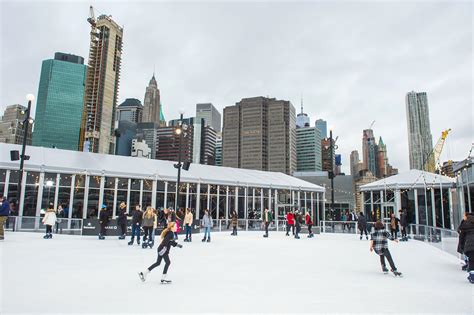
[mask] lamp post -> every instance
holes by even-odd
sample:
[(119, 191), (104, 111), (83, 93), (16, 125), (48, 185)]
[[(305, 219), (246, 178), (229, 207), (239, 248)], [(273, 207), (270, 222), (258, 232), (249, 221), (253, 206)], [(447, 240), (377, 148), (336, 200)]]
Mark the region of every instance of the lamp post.
[(32, 125), (34, 121), (30, 116), (31, 108), (31, 104), (32, 102), (35, 98), (33, 94), (29, 94), (25, 97), (28, 101), (27, 109), (24, 113), (25, 118), (22, 122), (23, 130), (24, 133), (23, 136), (22, 151), (20, 157), (20, 163), (18, 185), (18, 204), (20, 204), (21, 194), (22, 189), (21, 189), (23, 173), (24, 169), (25, 151), (26, 151), (27, 137), (30, 123)]
[(334, 147), (333, 140), (333, 136), (332, 127), (330, 130), (330, 161), (331, 168), (329, 172), (329, 176), (331, 181), (331, 210), (333, 213), (334, 209), (334, 160), (333, 153)]
[(175, 133), (180, 136), (179, 137), (179, 144), (178, 163), (173, 165), (175, 166), (174, 167), (178, 169), (176, 191), (175, 209), (177, 212), (179, 208), (180, 186), (180, 180), (182, 164), (182, 142), (184, 130), (185, 129), (183, 125), (183, 116), (184, 112), (180, 110), (180, 119), (178, 128), (175, 129)]

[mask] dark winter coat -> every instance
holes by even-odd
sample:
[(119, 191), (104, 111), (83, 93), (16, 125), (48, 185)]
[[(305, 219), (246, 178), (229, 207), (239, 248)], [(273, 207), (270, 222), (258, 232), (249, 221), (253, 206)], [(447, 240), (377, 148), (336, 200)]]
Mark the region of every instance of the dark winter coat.
[[(399, 229), (399, 219), (395, 217), (396, 218), (391, 219), (390, 224), (390, 230), (397, 231), (398, 233)], [(392, 221), (394, 221), (395, 229), (392, 228)]]
[(103, 225), (107, 225), (109, 222), (109, 211), (105, 209), (100, 211), (99, 220), (100, 224)]
[(366, 230), (367, 226), (367, 221), (365, 216), (361, 214), (358, 218), (358, 226), (359, 230), (362, 230), (360, 231)]
[(2, 203), (0, 210), (0, 216), (9, 216), (10, 214), (10, 205), (8, 201), (8, 200), (5, 199)]
[(126, 208), (122, 208), (124, 209), (119, 209), (119, 211), (117, 219), (117, 223), (118, 225), (127, 224), (127, 212)]
[(165, 235), (159, 246), (157, 250), (159, 253), (165, 246), (167, 249), (165, 254), (168, 254), (170, 251), (170, 247), (173, 246), (173, 247), (177, 246), (177, 242), (174, 239), (174, 234), (172, 231), (168, 231)]
[(132, 225), (141, 225), (142, 221), (143, 213), (142, 211), (138, 210), (135, 209), (132, 214)]
[(466, 254), (474, 251), (474, 215), (469, 215), (466, 220), (460, 227), (460, 246), (461, 252), (465, 253)]
[(402, 212), (400, 215), (400, 225), (403, 227), (407, 227), (408, 225), (408, 218), (406, 212)]
[(302, 220), (301, 214), (297, 213), (295, 216), (295, 222), (297, 227), (301, 226)]

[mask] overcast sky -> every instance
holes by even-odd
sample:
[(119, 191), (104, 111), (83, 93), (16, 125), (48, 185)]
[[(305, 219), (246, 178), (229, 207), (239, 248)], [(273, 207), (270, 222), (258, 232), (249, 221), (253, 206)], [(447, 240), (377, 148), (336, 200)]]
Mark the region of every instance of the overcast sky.
[[(197, 102), (211, 102), (221, 111), (226, 106), (233, 105), (244, 97), (268, 96), (291, 101), (299, 112), (301, 95), (304, 99), (304, 111), (310, 115), (312, 123), (319, 118), (327, 120), (338, 137), (339, 152), (343, 155), (343, 170), (349, 173), (349, 155), (352, 150), (361, 150), (362, 131), (375, 120), (374, 131), (376, 137), (382, 136), (388, 150), (389, 162), (402, 171), (409, 169), (405, 100), (406, 93), (413, 90), (427, 92), (434, 145), (444, 128), (452, 128), (442, 158), (458, 160), (467, 157), (473, 138), (473, 5), (471, 1), (365, 2), (320, 1), (310, 2), (218, 2), (214, 1), (168, 2), (149, 1), (141, 2), (93, 1), (97, 14), (109, 14), (120, 25), (124, 26), (124, 43), (119, 100), (132, 97), (143, 100), (145, 89), (155, 69), (167, 120), (177, 117), (180, 108), (184, 109), (187, 116), (194, 116)], [(73, 1), (1, 1), (1, 42), (0, 111), (10, 104), (25, 103), (26, 93), (37, 93), (42, 60), (53, 58), (56, 51), (75, 54), (87, 58), (90, 28), (87, 19), (91, 2)]]

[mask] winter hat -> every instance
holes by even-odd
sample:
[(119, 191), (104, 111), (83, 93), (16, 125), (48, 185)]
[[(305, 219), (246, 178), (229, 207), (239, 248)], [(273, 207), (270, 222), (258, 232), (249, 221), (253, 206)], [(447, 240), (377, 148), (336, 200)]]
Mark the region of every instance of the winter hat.
[(104, 204), (103, 203), (101, 208), (103, 209), (106, 209), (108, 207)]

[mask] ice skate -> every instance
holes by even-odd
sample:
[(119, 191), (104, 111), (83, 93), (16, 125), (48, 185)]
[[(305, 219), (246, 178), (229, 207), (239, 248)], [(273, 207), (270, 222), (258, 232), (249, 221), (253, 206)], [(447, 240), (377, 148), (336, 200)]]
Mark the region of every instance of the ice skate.
[(366, 240), (368, 240), (369, 239), (367, 235), (366, 236)]
[(128, 245), (133, 245), (134, 243), (134, 238), (132, 238), (131, 241), (128, 242)]
[(388, 273), (388, 269), (384, 266), (382, 268), (383, 273), (386, 274)]
[(142, 248), (145, 249), (148, 247), (148, 243), (147, 242), (143, 242), (142, 244)]
[(210, 242), (211, 241), (209, 236), (207, 239), (207, 242)]
[(263, 237), (268, 238), (268, 234), (264, 234)]
[(121, 240), (125, 239), (125, 235), (122, 235), (117, 238), (120, 240)]
[(204, 238), (203, 237), (202, 242), (205, 242), (206, 240), (206, 238)]
[(470, 271), (469, 274), (468, 278), (466, 279), (468, 279), (470, 283), (474, 284), (474, 271)]
[(172, 281), (167, 279), (167, 274), (163, 274), (162, 278), (161, 279), (161, 284), (171, 284), (172, 282)]
[(47, 234), (42, 237), (45, 239), (49, 239), (49, 234)]
[(148, 273), (147, 271), (143, 272), (139, 272), (138, 274), (142, 282), (145, 282), (146, 278), (146, 277)]
[(402, 277), (402, 273), (396, 270), (392, 270), (393, 275), (396, 277), (399, 276), (397, 277)]
[(154, 245), (154, 241), (150, 241), (149, 243), (148, 241), (148, 246), (151, 250), (152, 249)]

